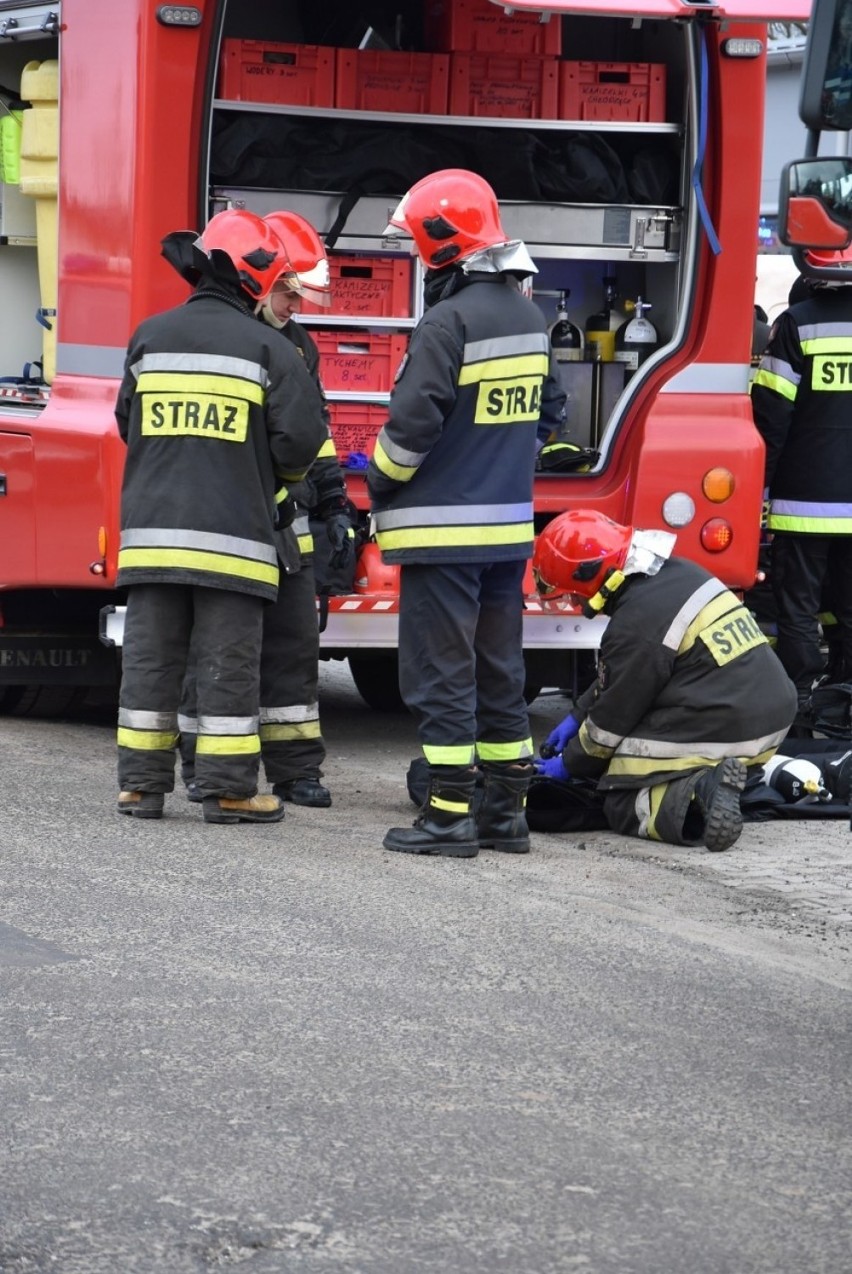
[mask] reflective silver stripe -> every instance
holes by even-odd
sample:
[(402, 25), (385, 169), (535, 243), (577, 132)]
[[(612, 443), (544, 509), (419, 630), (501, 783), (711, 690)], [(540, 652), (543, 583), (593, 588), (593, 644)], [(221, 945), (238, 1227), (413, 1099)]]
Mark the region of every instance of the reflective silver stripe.
[(416, 507), (375, 513), (376, 524), (384, 530), (412, 526), (428, 526), (502, 524), (530, 521), (533, 516), (533, 508), (531, 503), (451, 506), (436, 506)]
[(550, 352), (547, 333), (529, 333), (519, 335), (502, 337), (467, 343), (464, 347), (463, 358), (464, 364), (503, 358), (529, 353)]
[(118, 714), (118, 722), (119, 726), (142, 731), (175, 731), (177, 724), (177, 714), (173, 712), (160, 712), (120, 708)]
[(784, 515), (808, 518), (818, 517), (825, 518), (852, 518), (852, 503), (786, 500), (780, 499), (771, 499), (771, 513), (775, 515)]
[[(726, 586), (715, 578), (707, 581), (693, 593), (676, 614), (662, 640), (662, 645), (675, 651), (679, 649), (687, 629), (698, 614), (713, 598), (727, 591)], [(732, 603), (736, 603), (736, 598), (732, 596)]]
[(295, 518), (291, 525), (293, 531), (297, 537), (306, 536), (311, 534), (308, 515), (304, 515)]
[(634, 805), (634, 810), (638, 821), (637, 836), (643, 839), (648, 839), (648, 830), (651, 819), (650, 796), (650, 787), (638, 789)]
[(258, 728), (258, 717), (247, 717), (243, 718), (222, 716), (200, 715), (198, 719), (198, 735), (230, 736), (249, 735), (256, 733)]
[(782, 729), (764, 737), (728, 742), (713, 742), (703, 741), (678, 742), (632, 737), (624, 737), (616, 753), (620, 756), (632, 756), (664, 760), (668, 758), (691, 757), (696, 756), (715, 760), (733, 756), (749, 757), (758, 755), (769, 748), (776, 747), (786, 735), (787, 729)]
[(407, 450), (392, 442), (387, 435), (386, 429), (384, 426), (379, 433), (377, 441), (390, 461), (396, 464), (411, 467), (418, 467), (429, 453), (425, 452), (421, 453)]
[(702, 393), (718, 395), (747, 393), (751, 366), (747, 364), (723, 364), (695, 363), (679, 371), (661, 388), (661, 393)]
[(183, 734), (198, 734), (198, 721), (196, 716), (191, 717), (179, 713), (177, 719), (178, 729)]
[(295, 705), (280, 707), (265, 707), (261, 706), (259, 719), (261, 724), (274, 723), (298, 723), (318, 720), (319, 714), (317, 703), (302, 705)]
[(589, 717), (585, 721), (586, 731), (589, 739), (599, 746), (613, 750), (618, 747), (624, 736), (609, 732), (598, 727), (593, 723)]
[(231, 555), (269, 563), (273, 565), (277, 564), (277, 553), (273, 546), (239, 537), (174, 528), (131, 528), (121, 532), (120, 549), (159, 547), (178, 549), (184, 548)]
[(848, 322), (824, 322), (820, 323), (803, 325), (797, 329), (801, 344), (807, 341), (819, 339), (852, 337), (852, 325)]
[(761, 362), (760, 370), (763, 372), (770, 372), (788, 381), (797, 386), (801, 383), (801, 374), (795, 372), (790, 364), (781, 359), (773, 357), (764, 357)]
[(120, 379), (123, 375), (127, 350), (126, 346), (118, 347), (67, 343), (61, 342), (57, 344), (56, 359), (56, 373)]
[(198, 353), (148, 353), (131, 366), (131, 372), (137, 380), (142, 373), (163, 372), (232, 376), (258, 384), (265, 388), (269, 382), (268, 371), (259, 364), (249, 360), (229, 356)]

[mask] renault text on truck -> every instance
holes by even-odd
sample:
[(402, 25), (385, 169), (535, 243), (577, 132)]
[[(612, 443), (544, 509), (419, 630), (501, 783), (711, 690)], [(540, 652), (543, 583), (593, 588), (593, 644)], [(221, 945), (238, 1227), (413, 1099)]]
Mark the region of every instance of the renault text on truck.
[[(541, 472), (534, 487), (537, 529), (566, 507), (597, 507), (620, 522), (676, 530), (679, 550), (743, 591), (755, 582), (764, 450), (752, 423), (748, 392), (768, 23), (807, 19), (808, 0), (514, 0), (507, 9), (488, 0), (398, 0), (361, 22), (350, 6), (279, 0), (201, 0), (189, 5), (140, 0), (0, 0), (0, 704), (8, 711), (64, 702), (92, 685), (114, 686), (120, 654), (122, 594), (115, 589), (122, 448), (112, 409), (129, 334), (143, 317), (181, 301), (187, 290), (159, 253), (167, 232), (202, 227), (213, 213), (232, 205), (265, 214), (283, 206), (307, 216), (327, 239), (335, 296), (332, 310), (302, 314), (320, 348), (335, 438), (352, 501), (367, 522), (364, 471), (407, 339), (421, 312), (421, 279), (405, 247), (382, 238), (389, 211), (412, 182), (437, 167), (469, 167), (495, 187), (507, 231), (525, 241), (538, 267), (532, 294), (553, 323), (572, 323), (580, 338), (557, 352), (569, 406), (565, 438), (585, 451), (580, 468)], [(367, 543), (350, 594), (330, 598), (321, 653), (348, 660), (363, 698), (378, 708), (396, 699), (397, 579)], [(523, 625), (529, 687), (573, 685), (577, 658), (598, 645), (601, 623), (537, 601), (530, 581)]]

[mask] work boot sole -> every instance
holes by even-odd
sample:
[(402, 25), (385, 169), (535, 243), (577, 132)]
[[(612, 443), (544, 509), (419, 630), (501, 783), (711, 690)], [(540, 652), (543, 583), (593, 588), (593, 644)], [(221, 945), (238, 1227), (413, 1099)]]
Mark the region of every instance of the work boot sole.
[(519, 854), (530, 853), (530, 839), (503, 840), (494, 840), (480, 837), (480, 848), (485, 849), (490, 849), (496, 852)]
[(737, 758), (727, 758), (722, 764), (718, 784), (710, 800), (705, 820), (704, 843), (709, 852), (720, 852), (726, 850), (738, 840), (743, 828), (743, 818), (740, 805), (740, 793), (744, 790), (747, 779), (746, 766)]
[(283, 805), (276, 809), (268, 811), (255, 811), (222, 809), (217, 798), (204, 798), (202, 803), (203, 811), (203, 819), (205, 823), (227, 824), (248, 823), (275, 823), (281, 821), (286, 814)]
[(383, 847), (389, 851), (425, 856), (443, 856), (459, 858), (473, 858), (479, 853), (479, 845), (475, 843), (464, 842), (458, 843), (436, 841), (427, 845), (415, 845), (396, 842), (390, 832), (383, 840)]

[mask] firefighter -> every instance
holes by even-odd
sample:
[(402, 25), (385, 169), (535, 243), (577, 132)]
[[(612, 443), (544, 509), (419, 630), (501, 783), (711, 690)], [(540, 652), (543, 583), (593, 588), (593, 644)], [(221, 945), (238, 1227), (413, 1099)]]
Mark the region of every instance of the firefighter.
[[(481, 846), (518, 854), (530, 850), (524, 799), (533, 770), (522, 644), (522, 581), (533, 544), (533, 475), (539, 425), (546, 436), (564, 420), (565, 396), (554, 377), (544, 316), (520, 291), (520, 282), (536, 271), (524, 245), (504, 233), (494, 192), (480, 176), (454, 168), (423, 177), (402, 199), (385, 233), (408, 233), (425, 269), (425, 313), (414, 332), (391, 394), (388, 420), (379, 434), (367, 476), (376, 536), (384, 561), (401, 565), (399, 633), (400, 692), (417, 722), (418, 736), (429, 767), (428, 797), (413, 828), (390, 828), (383, 843), (388, 850), (473, 858)], [(476, 823), (472, 812), (477, 759), (485, 775), (485, 794)]]
[[(771, 535), (770, 576), (777, 612), (777, 654), (797, 689), (801, 715), (807, 720), (811, 692), (824, 670), (818, 617), (824, 589), (830, 593), (840, 656), (831, 672), (839, 681), (852, 679), (852, 416), (852, 276), (850, 282), (804, 279), (804, 298), (795, 302), (777, 319), (751, 389), (754, 421), (766, 444), (765, 485), (769, 492), (767, 527)], [(842, 253), (808, 254), (817, 266), (852, 262), (852, 248)]]
[(284, 804), (275, 795), (256, 795), (261, 743), (258, 734), (258, 683), (264, 605), (276, 599), (279, 571), (275, 542), (276, 488), (302, 479), (326, 435), (319, 395), (298, 353), (256, 322), (252, 311), (289, 267), (282, 245), (270, 227), (250, 212), (231, 210), (215, 215), (200, 238), (181, 231), (163, 241), (163, 255), (197, 288), (184, 304), (144, 321), (131, 337), (116, 406), (118, 429), (128, 446), (121, 501), (121, 532), (117, 584), (128, 589), (118, 736), (119, 811), (139, 817), (161, 818), (165, 793), (173, 789), (180, 692), (191, 640), (197, 661), (198, 733), (196, 772), (205, 822), (272, 822), (284, 817)]
[(604, 812), (612, 831), (678, 845), (704, 845), (709, 851), (724, 851), (738, 839), (743, 825), (739, 797), (745, 785), (748, 766), (760, 766), (773, 756), (796, 714), (795, 690), (753, 616), (724, 584), (694, 562), (671, 556), (676, 537), (668, 532), (623, 526), (594, 511), (574, 510), (555, 517), (539, 535), (532, 569), (542, 597), (574, 596), (588, 616), (603, 614), (610, 618), (602, 636), (597, 680), (580, 696), (572, 713), (553, 730), (542, 750), (551, 757), (536, 768), (553, 779), (594, 779), (604, 798)]
[[(319, 351), (307, 329), (289, 320), (299, 310), (303, 298), (327, 307), (331, 302), (329, 268), (322, 242), (313, 226), (295, 213), (281, 210), (263, 218), (281, 241), (291, 267), (257, 306), (261, 320), (284, 335), (299, 353), (321, 396), (326, 427), (324, 440), (305, 480), (287, 487), (296, 514), (291, 526), (279, 537), (280, 580), (276, 603), (265, 608), (261, 665), (259, 731), (264, 772), (276, 796), (302, 806), (330, 807), (332, 795), (320, 779), (326, 752), (321, 733), (318, 705), (319, 639), (313, 559), (314, 544), (308, 517), (322, 519), (330, 550), (329, 565), (342, 570), (355, 554), (354, 530), (343, 476), (328, 425), (329, 417), (319, 377)], [(180, 718), (183, 773), (190, 800), (200, 799), (194, 779), (194, 755), (197, 726), (192, 675), (185, 686)]]

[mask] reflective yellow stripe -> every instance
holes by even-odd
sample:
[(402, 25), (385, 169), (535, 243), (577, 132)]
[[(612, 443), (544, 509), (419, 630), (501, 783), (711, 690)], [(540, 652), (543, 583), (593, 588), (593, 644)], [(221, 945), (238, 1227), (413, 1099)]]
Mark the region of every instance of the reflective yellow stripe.
[(756, 386), (761, 385), (774, 391), (793, 402), (797, 395), (797, 385), (778, 375), (761, 368), (756, 374), (752, 383), (752, 388)]
[(649, 815), (646, 827), (646, 833), (647, 839), (658, 841), (662, 839), (656, 829), (656, 822), (668, 784), (664, 783), (655, 785), (648, 791), (649, 801)]
[[(714, 767), (720, 763), (720, 758), (707, 758), (697, 754), (690, 757), (675, 757), (643, 758), (615, 755), (607, 771), (608, 775), (643, 776), (658, 772), (681, 771), (687, 772), (702, 767)], [(777, 748), (773, 747), (753, 757), (740, 757), (747, 766), (762, 764), (775, 754)]]
[(476, 751), (479, 758), (484, 761), (512, 761), (526, 759), (533, 755), (533, 748), (532, 737), (520, 741), (506, 742), (499, 743), (478, 741), (476, 745)]
[(429, 804), (431, 808), (447, 812), (461, 814), (467, 814), (470, 810), (471, 806), (471, 802), (457, 802), (449, 801), (434, 795), (430, 797)]
[(852, 518), (833, 518), (809, 516), (797, 516), (770, 513), (767, 523), (768, 530), (792, 531), (797, 532), (845, 535), (852, 534)]
[(219, 736), (203, 734), (198, 734), (197, 739), (196, 751), (198, 755), (204, 754), (211, 755), (248, 755), (260, 752), (260, 738), (258, 734), (246, 735), (227, 735)]
[(172, 750), (178, 745), (178, 732), (166, 731), (160, 732), (139, 730), (123, 727), (117, 730), (117, 743), (119, 747), (123, 747), (146, 751), (163, 750)]
[(737, 598), (727, 591), (720, 594), (700, 610), (687, 629), (677, 651), (678, 655), (684, 654), (692, 648), (701, 630), (710, 626), (727, 613), (736, 609), (740, 604)]
[(408, 482), (417, 471), (417, 466), (400, 465), (390, 459), (378, 438), (374, 444), (373, 460), (380, 472), (393, 479), (400, 482)]
[(301, 554), (308, 554), (314, 551), (314, 540), (312, 534), (298, 536), (297, 539), (298, 547)]
[(486, 360), (469, 364), (462, 367), (458, 378), (458, 385), (474, 384), (484, 380), (499, 380), (522, 377), (546, 377), (549, 370), (549, 358), (544, 352), (533, 354)]
[(277, 723), (264, 724), (260, 725), (260, 739), (265, 743), (280, 741), (289, 741), (297, 739), (321, 737), (321, 730), (319, 721), (315, 720), (310, 722), (281, 724)]
[(329, 438), (321, 446), (317, 454), (317, 459), (333, 458), (336, 459), (337, 455), (333, 439)]
[(137, 393), (161, 393), (170, 392), (185, 395), (207, 394), (215, 396), (228, 396), (242, 399), (261, 405), (265, 397), (263, 388), (255, 382), (230, 376), (200, 375), (194, 372), (180, 373), (144, 372), (139, 376), (137, 383)]
[(812, 356), (819, 354), (842, 354), (852, 358), (852, 341), (848, 334), (844, 336), (818, 337), (819, 338), (802, 339), (801, 344), (802, 351), (807, 355)]
[(585, 754), (589, 756), (601, 759), (608, 759), (612, 754), (613, 749), (610, 747), (603, 746), (593, 741), (589, 732), (589, 727), (586, 720), (581, 725), (578, 735), (578, 740)]
[(466, 745), (441, 746), (431, 745), (423, 745), (424, 755), (429, 765), (436, 766), (442, 765), (459, 767), (472, 765), (474, 761), (474, 744)]
[(437, 527), (433, 526), (392, 531), (379, 531), (376, 536), (381, 549), (422, 547), (516, 544), (534, 540), (533, 524), (529, 522), (515, 525), (477, 526), (470, 525)]
[(154, 569), (161, 568), (197, 570), (253, 580), (275, 586), (278, 582), (279, 574), (277, 566), (215, 553), (188, 549), (128, 548), (119, 550), (118, 569)]

